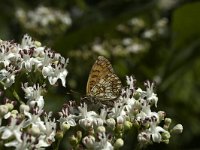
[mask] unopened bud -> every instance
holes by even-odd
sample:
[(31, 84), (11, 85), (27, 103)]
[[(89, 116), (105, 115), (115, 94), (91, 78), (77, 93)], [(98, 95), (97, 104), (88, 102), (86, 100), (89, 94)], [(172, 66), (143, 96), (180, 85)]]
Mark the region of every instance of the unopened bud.
[(33, 128), (29, 128), (28, 131), (31, 135), (36, 136), (40, 135), (40, 129), (37, 127), (31, 127)]
[(165, 132), (163, 132), (162, 135), (162, 139), (165, 140), (169, 140), (171, 136), (169, 132), (167, 131)]
[(163, 111), (160, 111), (158, 112), (159, 120), (164, 120), (164, 119), (166, 115), (167, 114)]
[(82, 131), (77, 131), (76, 134), (79, 141), (81, 140), (82, 136)]
[(20, 106), (20, 112), (23, 113), (25, 112), (29, 112), (30, 108), (28, 105), (22, 104)]
[(183, 126), (180, 124), (178, 124), (175, 126), (174, 127), (171, 131), (173, 133), (179, 134), (182, 133), (183, 129)]
[(34, 44), (38, 47), (42, 46), (40, 45), (42, 44), (38, 41), (34, 41)]
[(124, 129), (127, 130), (131, 129), (132, 127), (132, 123), (129, 121), (125, 121), (124, 125)]
[(165, 128), (166, 130), (170, 128), (169, 127), (171, 123), (172, 119), (171, 121), (171, 118), (165, 118), (164, 122), (165, 122), (164, 126), (164, 130)]
[(83, 144), (89, 149), (92, 149), (95, 142), (95, 137), (90, 135), (85, 137), (82, 139)]
[(7, 106), (9, 110), (12, 110), (14, 107), (15, 106), (11, 103), (6, 103), (5, 105)]
[(74, 146), (78, 144), (78, 140), (73, 134), (69, 139), (70, 144)]
[(110, 118), (106, 120), (106, 123), (108, 127), (109, 128), (114, 130), (116, 123), (115, 119), (111, 118)]
[(119, 138), (119, 140), (118, 138), (114, 144), (114, 148), (117, 149), (121, 148), (124, 144), (124, 143), (123, 139)]
[(7, 112), (8, 114), (8, 107), (5, 105), (0, 105), (0, 117), (3, 117)]
[(62, 139), (63, 137), (63, 131), (60, 130), (56, 132), (56, 138), (58, 139)]
[(70, 125), (67, 123), (63, 122), (61, 125), (61, 130), (62, 128), (63, 132), (65, 132), (70, 129)]
[(104, 133), (106, 132), (106, 130), (104, 126), (100, 126), (97, 128), (97, 132)]

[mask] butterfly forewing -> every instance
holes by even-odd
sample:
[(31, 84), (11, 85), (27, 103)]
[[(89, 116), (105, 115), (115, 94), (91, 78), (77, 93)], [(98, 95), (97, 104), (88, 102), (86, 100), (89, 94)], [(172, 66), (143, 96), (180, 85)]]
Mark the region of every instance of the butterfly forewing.
[(94, 97), (95, 98), (101, 101), (111, 100), (116, 98), (119, 96), (122, 85), (120, 80), (114, 72), (112, 67), (110, 63), (107, 59), (102, 56), (99, 56), (92, 68), (88, 79), (86, 92), (88, 96)]

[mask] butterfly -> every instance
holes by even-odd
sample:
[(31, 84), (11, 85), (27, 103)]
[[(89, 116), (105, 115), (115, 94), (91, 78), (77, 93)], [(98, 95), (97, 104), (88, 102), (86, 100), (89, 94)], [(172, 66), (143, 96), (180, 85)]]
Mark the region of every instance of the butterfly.
[(90, 100), (91, 98), (94, 103), (96, 100), (102, 103), (105, 103), (109, 101), (114, 100), (118, 98), (120, 94), (122, 86), (122, 84), (120, 80), (116, 74), (115, 74), (111, 64), (105, 57), (101, 56), (99, 56), (94, 64), (91, 69), (87, 83), (86, 92), (87, 97), (90, 97)]

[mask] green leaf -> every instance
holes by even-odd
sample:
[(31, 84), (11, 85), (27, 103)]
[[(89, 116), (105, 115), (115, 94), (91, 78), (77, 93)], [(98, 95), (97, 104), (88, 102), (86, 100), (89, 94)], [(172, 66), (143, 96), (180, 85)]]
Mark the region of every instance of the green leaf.
[(172, 18), (172, 22), (173, 22), (172, 26), (172, 30), (174, 34), (173, 37), (173, 48), (175, 49), (182, 48), (186, 46), (195, 39), (196, 39), (200, 38), (200, 16), (199, 18), (200, 10), (200, 2), (193, 2), (195, 3), (191, 3), (184, 5), (175, 11)]

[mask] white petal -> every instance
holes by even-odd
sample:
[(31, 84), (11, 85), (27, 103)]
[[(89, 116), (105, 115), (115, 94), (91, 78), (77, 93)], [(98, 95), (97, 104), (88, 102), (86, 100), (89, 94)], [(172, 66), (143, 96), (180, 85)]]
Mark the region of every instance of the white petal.
[(13, 134), (10, 130), (6, 129), (5, 130), (3, 133), (1, 138), (4, 139), (8, 139), (11, 135), (12, 137), (12, 133)]

